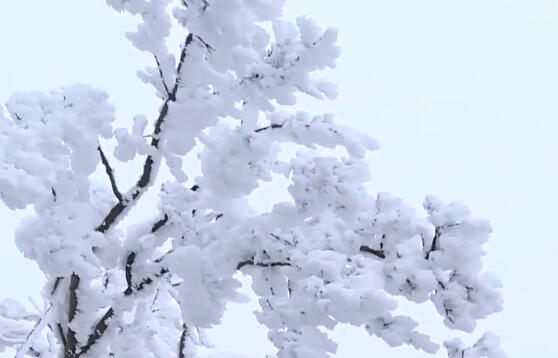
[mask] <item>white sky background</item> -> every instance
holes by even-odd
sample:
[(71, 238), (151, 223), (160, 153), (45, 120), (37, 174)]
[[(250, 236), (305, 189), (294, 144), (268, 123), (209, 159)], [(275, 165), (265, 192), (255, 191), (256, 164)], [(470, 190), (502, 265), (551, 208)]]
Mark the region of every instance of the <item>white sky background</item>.
[[(306, 14), (339, 29), (343, 53), (338, 68), (328, 76), (339, 84), (341, 96), (336, 102), (319, 105), (311, 102), (307, 105), (319, 112), (334, 111), (338, 119), (377, 137), (383, 148), (370, 156), (374, 179), (370, 190), (391, 191), (418, 208), (425, 194), (436, 194), (448, 201), (457, 200), (465, 202), (475, 215), (490, 219), (495, 231), (488, 249), (487, 267), (499, 275), (504, 285), (505, 311), (480, 325), (499, 334), (510, 357), (558, 357), (558, 350), (555, 345), (555, 323), (558, 319), (556, 264), (558, 241), (555, 224), (558, 213), (558, 20), (558, 0), (368, 0), (362, 1), (290, 0), (288, 15)], [(1, 0), (0, 5), (0, 101), (5, 101), (13, 90), (48, 90), (76, 82), (89, 83), (109, 92), (121, 119), (127, 119), (137, 113), (154, 114), (158, 105), (150, 88), (142, 84), (134, 74), (150, 60), (129, 45), (123, 34), (134, 26), (130, 17), (115, 14), (100, 0)], [(41, 285), (41, 276), (16, 250), (11, 236), (18, 217), (1, 207), (2, 237), (0, 243), (0, 299), (6, 296), (24, 298), (37, 292)], [(234, 307), (228, 315), (224, 328), (233, 329), (226, 334), (220, 329), (215, 335), (227, 350), (240, 350), (261, 358), (266, 347), (264, 333), (244, 317), (252, 308)], [(409, 349), (389, 350), (379, 340), (344, 329), (337, 333), (340, 343), (338, 357), (428, 357)], [(420, 309), (417, 314), (426, 318), (425, 330), (442, 339), (452, 337), (440, 329), (439, 319), (428, 310)], [(125, 181), (135, 178), (134, 172), (119, 170)]]

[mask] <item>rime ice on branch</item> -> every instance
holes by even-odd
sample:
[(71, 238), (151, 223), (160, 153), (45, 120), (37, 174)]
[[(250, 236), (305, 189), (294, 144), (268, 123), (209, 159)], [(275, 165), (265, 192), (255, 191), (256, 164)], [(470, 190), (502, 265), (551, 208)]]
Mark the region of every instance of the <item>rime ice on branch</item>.
[[(34, 207), (34, 214), (22, 221), (14, 236), (23, 255), (35, 261), (49, 280), (43, 291), (44, 307), (31, 314), (14, 300), (0, 304), (0, 351), (12, 346), (20, 357), (194, 357), (197, 346), (208, 345), (204, 330), (219, 324), (228, 302), (241, 300), (238, 272), (250, 276), (261, 307), (255, 316), (266, 328), (280, 358), (319, 358), (334, 355), (337, 345), (326, 333), (340, 323), (358, 326), (392, 346), (406, 344), (433, 354), (439, 348), (412, 318), (395, 313), (400, 297), (419, 304), (432, 303), (448, 328), (473, 333), (477, 321), (501, 309), (499, 282), (482, 270), (483, 247), (492, 231), (487, 222), (476, 219), (460, 204), (447, 204), (431, 196), (425, 200), (425, 214), (417, 213), (389, 193), (369, 194), (364, 185), (369, 179), (365, 155), (378, 147), (372, 138), (335, 123), (331, 114), (313, 115), (292, 109), (299, 93), (323, 99), (336, 97), (335, 86), (315, 76), (317, 71), (334, 66), (338, 53), (335, 29), (323, 29), (304, 16), (291, 23), (282, 17), (282, 0), (106, 0), (113, 9), (140, 17), (138, 29), (127, 36), (135, 47), (152, 55), (154, 65), (139, 73), (140, 79), (154, 87), (162, 102), (156, 119), (137, 115), (129, 128), (112, 128), (114, 110), (105, 93), (87, 86), (72, 86), (48, 93), (15, 93), (6, 104), (7, 115), (0, 112), (0, 197), (11, 210)], [(262, 214), (254, 214), (245, 201), (263, 181), (273, 181), (273, 174), (287, 178), (289, 196)], [(160, 185), (160, 202), (150, 221), (127, 226), (122, 221), (156, 181), (160, 165), (168, 166), (173, 176)], [(450, 357), (502, 357), (497, 338), (489, 334), (467, 349), (458, 339), (445, 344)], [(116, 160), (126, 162), (140, 155), (143, 159), (136, 184), (122, 192), (112, 163)], [(181, 161), (198, 146), (202, 175), (193, 178)], [(165, 45), (174, 23), (183, 33), (184, 40), (176, 53)], [(291, 159), (280, 155), (286, 144), (299, 150)], [(114, 155), (102, 149), (105, 141), (115, 141)]]

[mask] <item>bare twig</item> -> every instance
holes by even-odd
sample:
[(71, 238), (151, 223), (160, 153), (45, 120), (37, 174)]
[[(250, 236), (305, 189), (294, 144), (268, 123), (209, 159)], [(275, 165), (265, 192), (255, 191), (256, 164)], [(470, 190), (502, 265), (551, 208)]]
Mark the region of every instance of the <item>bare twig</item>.
[(164, 88), (167, 95), (168, 96), (170, 96), (171, 93), (166, 83), (161, 65), (161, 64), (157, 56), (154, 53), (154, 58), (157, 65), (158, 71)]
[(123, 202), (123, 198), (122, 195), (118, 189), (115, 178), (114, 173), (114, 171), (111, 166), (100, 145), (99, 144), (98, 149), (101, 159), (101, 161), (109, 178), (112, 190), (119, 202)]

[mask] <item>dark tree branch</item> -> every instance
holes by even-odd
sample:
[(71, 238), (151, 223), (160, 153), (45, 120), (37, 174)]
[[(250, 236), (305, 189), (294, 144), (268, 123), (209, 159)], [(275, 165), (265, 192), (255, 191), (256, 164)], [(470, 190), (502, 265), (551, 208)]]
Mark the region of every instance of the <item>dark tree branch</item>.
[(141, 281), (136, 287), (136, 291), (141, 291), (154, 282), (154, 280), (163, 276), (168, 273), (169, 273), (169, 269), (163, 267), (159, 272), (154, 275), (154, 278), (148, 277)]
[(369, 253), (378, 257), (378, 258), (385, 259), (385, 252), (382, 250), (376, 250), (371, 248), (367, 246), (362, 245), (359, 250), (361, 252)]
[(170, 96), (171, 93), (166, 83), (162, 69), (161, 64), (157, 56), (154, 53), (154, 58), (157, 65), (158, 71), (164, 88), (167, 95), (168, 96)]
[(136, 253), (135, 252), (131, 252), (127, 257), (125, 268), (125, 276), (127, 284), (127, 288), (123, 294), (128, 295), (132, 294), (133, 290), (132, 285), (132, 266), (134, 262), (136, 257)]
[[(115, 222), (116, 223), (125, 209), (140, 198), (144, 191), (149, 185), (151, 181), (153, 172), (155, 168), (155, 160), (153, 155), (148, 155), (144, 163), (142, 172), (137, 182), (130, 192), (130, 196), (127, 200), (119, 202), (113, 206), (100, 225), (95, 229), (99, 232), (103, 233), (109, 230)], [(187, 49), (188, 45), (192, 43), (193, 39), (193, 35), (189, 34), (186, 39), (185, 43), (181, 52), (180, 59), (176, 70), (177, 78), (173, 88), (164, 102), (154, 126), (154, 131), (150, 145), (155, 149), (159, 149), (160, 135), (164, 121), (168, 114), (170, 103), (176, 101), (176, 96), (181, 80), (182, 67), (186, 58)]]
[(254, 130), (254, 132), (258, 133), (266, 131), (272, 129), (278, 129), (283, 128), (284, 124), (271, 124), (271, 125)]
[(59, 336), (64, 348), (64, 350), (66, 350), (67, 344), (64, 332), (61, 324), (59, 323), (56, 324)]
[(261, 263), (257, 263), (252, 259), (254, 258), (242, 261), (238, 264), (236, 269), (239, 270), (246, 266), (250, 266), (267, 267), (268, 267), (292, 266), (289, 262), (281, 262)]
[(78, 300), (77, 291), (80, 282), (80, 278), (77, 274), (73, 273), (70, 278), (69, 292), (68, 307), (68, 324), (66, 338), (65, 354), (64, 355), (65, 358), (76, 358), (76, 350), (77, 342), (76, 333), (71, 329), (70, 325), (77, 313), (78, 305)]
[(110, 182), (112, 190), (119, 202), (120, 202), (124, 201), (122, 195), (118, 189), (115, 178), (113, 169), (112, 168), (100, 145), (99, 144), (98, 149), (101, 159), (101, 161), (105, 168), (107, 176), (109, 177)]
[(151, 229), (151, 233), (155, 233), (156, 232), (160, 229), (168, 222), (169, 218), (167, 214), (165, 214), (163, 218), (158, 221), (153, 225)]
[(188, 330), (186, 324), (183, 324), (183, 328), (179, 343), (178, 352), (178, 358), (185, 358), (186, 356), (184, 351), (186, 347), (186, 341)]
[[(124, 292), (125, 295), (128, 296), (132, 294), (133, 292), (132, 267), (136, 258), (136, 252), (130, 252), (127, 257), (125, 267), (125, 275), (127, 284), (127, 288)], [(169, 218), (166, 213), (163, 218), (154, 223), (150, 231), (152, 233), (156, 233), (160, 229), (167, 223)]]
[(442, 228), (441, 226), (437, 226), (435, 229), (435, 233), (430, 248), (426, 254), (425, 258), (428, 260), (430, 256), (431, 253), (437, 250), (438, 250), (439, 243), (438, 242), (442, 234)]
[(59, 285), (63, 278), (61, 277), (57, 277), (54, 282), (53, 287), (50, 293), (51, 297), (55, 293), (59, 286)]
[(114, 311), (112, 307), (107, 310), (107, 311), (102, 317), (94, 328), (93, 332), (89, 336), (86, 344), (82, 347), (80, 351), (75, 357), (79, 357), (89, 351), (94, 344), (100, 339), (108, 328), (108, 322), (110, 318), (114, 315)]

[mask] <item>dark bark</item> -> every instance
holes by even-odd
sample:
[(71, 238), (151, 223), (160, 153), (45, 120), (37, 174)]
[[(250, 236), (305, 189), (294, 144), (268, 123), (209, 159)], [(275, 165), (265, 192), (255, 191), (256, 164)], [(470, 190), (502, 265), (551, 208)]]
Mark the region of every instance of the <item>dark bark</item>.
[(114, 174), (114, 171), (110, 165), (110, 164), (101, 147), (102, 146), (98, 146), (98, 150), (100, 155), (101, 161), (104, 167), (110, 182), (112, 190), (115, 196), (118, 200), (120, 202), (124, 201), (123, 200), (122, 194), (120, 192), (117, 186)]

